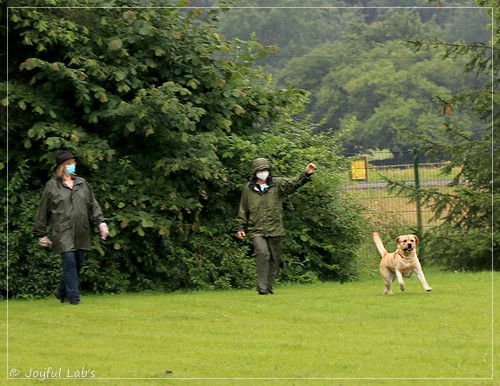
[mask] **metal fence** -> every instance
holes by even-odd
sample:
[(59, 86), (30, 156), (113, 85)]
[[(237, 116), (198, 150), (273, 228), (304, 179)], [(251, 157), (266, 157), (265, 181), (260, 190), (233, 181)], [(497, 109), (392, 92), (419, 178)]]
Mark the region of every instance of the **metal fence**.
[(440, 219), (434, 219), (433, 213), (429, 207), (417, 202), (412, 202), (406, 197), (389, 191), (385, 177), (397, 181), (416, 186), (427, 187), (432, 186), (444, 192), (451, 192), (450, 184), (453, 178), (453, 172), (449, 174), (443, 174), (442, 169), (446, 162), (422, 162), (417, 154), (406, 154), (402, 157), (389, 157), (390, 152), (387, 157), (378, 156), (385, 159), (381, 161), (370, 161), (368, 157), (351, 157), (351, 169), (349, 183), (343, 188), (353, 198), (359, 200), (365, 209), (364, 213), (371, 221), (375, 229), (402, 229), (415, 230), (419, 233), (440, 223)]

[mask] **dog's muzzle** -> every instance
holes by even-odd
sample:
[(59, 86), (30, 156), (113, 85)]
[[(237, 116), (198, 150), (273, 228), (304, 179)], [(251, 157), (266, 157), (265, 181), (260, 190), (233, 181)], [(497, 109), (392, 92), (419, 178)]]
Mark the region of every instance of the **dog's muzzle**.
[(411, 252), (413, 250), (413, 246), (412, 244), (408, 244), (403, 250), (407, 252)]

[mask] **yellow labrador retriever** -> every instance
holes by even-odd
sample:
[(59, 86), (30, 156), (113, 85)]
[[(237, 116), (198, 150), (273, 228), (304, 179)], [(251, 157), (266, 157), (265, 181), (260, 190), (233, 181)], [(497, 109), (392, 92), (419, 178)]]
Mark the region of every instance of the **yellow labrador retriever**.
[(383, 244), (378, 232), (373, 232), (373, 239), (379, 252), (382, 257), (380, 264), (380, 272), (383, 278), (385, 286), (384, 294), (392, 294), (391, 286), (393, 282), (397, 277), (401, 291), (405, 290), (405, 284), (402, 277), (411, 277), (413, 273), (416, 273), (418, 278), (422, 284), (423, 288), (427, 291), (433, 291), (427, 282), (416, 252), (416, 247), (419, 241), (418, 237), (411, 234), (398, 236), (396, 240), (397, 244), (397, 250), (392, 253), (387, 252)]

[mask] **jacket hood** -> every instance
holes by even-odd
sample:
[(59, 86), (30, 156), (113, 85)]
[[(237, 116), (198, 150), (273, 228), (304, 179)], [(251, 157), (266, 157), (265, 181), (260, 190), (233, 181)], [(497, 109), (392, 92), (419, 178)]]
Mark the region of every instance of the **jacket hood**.
[(254, 160), (252, 166), (253, 174), (254, 174), (260, 170), (265, 169), (270, 169), (269, 162), (266, 158), (258, 158)]

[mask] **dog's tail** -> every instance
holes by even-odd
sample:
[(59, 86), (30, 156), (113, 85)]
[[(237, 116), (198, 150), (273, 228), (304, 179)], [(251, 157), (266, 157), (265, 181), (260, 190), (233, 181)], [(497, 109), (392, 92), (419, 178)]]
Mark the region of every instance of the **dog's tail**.
[(383, 244), (378, 232), (373, 232), (373, 239), (380, 254), (383, 257), (388, 253)]

